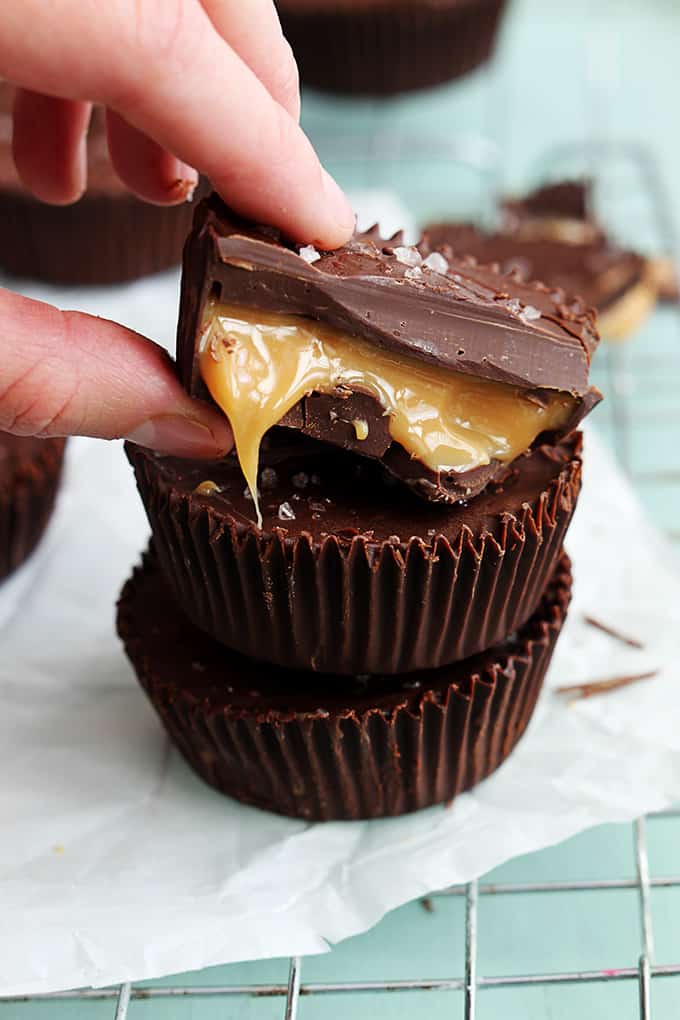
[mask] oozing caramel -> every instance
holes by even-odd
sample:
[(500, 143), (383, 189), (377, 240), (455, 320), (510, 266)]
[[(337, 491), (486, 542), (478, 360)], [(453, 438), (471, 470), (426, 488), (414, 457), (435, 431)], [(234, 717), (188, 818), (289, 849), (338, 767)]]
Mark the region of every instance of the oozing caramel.
[[(392, 438), (433, 471), (464, 471), (486, 465), (492, 460), (508, 463), (526, 450), (541, 432), (562, 427), (570, 417), (576, 403), (571, 395), (557, 390), (542, 401), (518, 387), (477, 378), (398, 355), (308, 318), (267, 313), (214, 302), (207, 309), (200, 346), (200, 371), (206, 386), (231, 423), (237, 454), (261, 524), (257, 493), (257, 475), (260, 443), (265, 433), (305, 396), (313, 392), (331, 394), (340, 388), (369, 394), (385, 409)], [(363, 421), (353, 422), (358, 440), (367, 438), (370, 425)]]

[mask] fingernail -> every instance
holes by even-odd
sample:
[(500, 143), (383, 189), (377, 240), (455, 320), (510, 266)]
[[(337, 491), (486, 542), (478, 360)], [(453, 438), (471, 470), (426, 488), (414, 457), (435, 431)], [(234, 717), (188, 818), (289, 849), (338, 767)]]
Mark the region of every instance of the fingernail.
[(322, 176), (324, 192), (327, 198), (331, 212), (339, 228), (345, 233), (353, 233), (355, 224), (355, 215), (347, 197), (334, 179), (323, 167)]
[(200, 421), (180, 415), (162, 415), (145, 421), (130, 432), (126, 438), (133, 442), (161, 453), (198, 458), (213, 458), (223, 456), (231, 449), (232, 441), (228, 424), (225, 419), (223, 428), (212, 429)]
[(171, 191), (180, 199), (184, 201), (191, 202), (199, 182), (199, 176), (196, 170), (178, 159), (176, 162), (176, 176), (171, 186)]

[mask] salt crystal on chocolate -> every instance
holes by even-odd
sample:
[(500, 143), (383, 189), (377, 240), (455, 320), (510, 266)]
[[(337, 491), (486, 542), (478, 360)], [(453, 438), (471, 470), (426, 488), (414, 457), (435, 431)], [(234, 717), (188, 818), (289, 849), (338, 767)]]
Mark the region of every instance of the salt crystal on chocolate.
[(423, 266), (441, 275), (446, 275), (449, 267), (449, 264), (445, 257), (439, 252), (432, 252), (427, 256), (423, 262)]
[(393, 249), (394, 257), (403, 264), (412, 267), (420, 267), (423, 261), (421, 255), (415, 247), (399, 246)]
[(284, 521), (292, 521), (296, 519), (295, 513), (288, 502), (282, 502), (278, 508), (278, 519)]
[(302, 247), (299, 251), (299, 255), (303, 260), (309, 264), (313, 264), (321, 258), (320, 253), (315, 249), (313, 245), (309, 245)]

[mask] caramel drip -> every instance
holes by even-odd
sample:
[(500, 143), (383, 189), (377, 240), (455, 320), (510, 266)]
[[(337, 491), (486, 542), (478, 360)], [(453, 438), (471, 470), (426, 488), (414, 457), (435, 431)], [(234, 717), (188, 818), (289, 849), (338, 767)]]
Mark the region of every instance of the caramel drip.
[[(507, 464), (525, 451), (542, 431), (561, 428), (573, 413), (575, 398), (558, 390), (541, 400), (521, 388), (469, 376), (395, 354), (318, 322), (302, 317), (278, 315), (216, 302), (208, 306), (200, 346), (200, 372), (211, 395), (229, 418), (241, 467), (254, 500), (259, 526), (262, 522), (258, 501), (257, 476), (260, 445), (263, 435), (306, 395), (315, 392), (331, 394), (340, 389), (362, 392), (375, 398), (389, 418), (390, 435), (412, 456), (436, 472), (472, 470), (496, 460)], [(366, 438), (370, 425), (363, 421), (355, 423), (357, 438)]]

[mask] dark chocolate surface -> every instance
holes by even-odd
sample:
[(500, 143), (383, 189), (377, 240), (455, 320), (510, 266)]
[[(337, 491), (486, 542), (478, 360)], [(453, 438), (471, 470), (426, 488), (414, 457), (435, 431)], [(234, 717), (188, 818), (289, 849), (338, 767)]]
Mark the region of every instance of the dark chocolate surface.
[[(475, 534), (496, 529), (501, 517), (520, 513), (524, 504), (533, 503), (580, 451), (580, 436), (576, 435), (555, 446), (543, 446), (519, 458), (506, 470), (503, 482), (491, 482), (477, 498), (449, 506), (422, 501), (397, 482), (391, 482), (377, 462), (356, 459), (343, 451), (327, 449), (324, 444), (297, 439), (290, 443), (282, 430), (263, 445), (259, 478), (260, 505), (263, 517), (263, 533), (278, 531), (293, 537), (308, 533), (317, 542), (332, 534), (348, 541), (360, 534), (376, 545), (388, 541), (406, 544), (414, 537), (433, 545), (436, 536), (443, 535), (452, 540), (466, 528)], [(255, 515), (254, 506), (234, 454), (216, 463), (166, 457), (139, 450), (139, 454), (153, 460), (168, 492), (187, 495), (196, 506), (210, 507), (216, 515), (224, 514), (251, 530)], [(220, 493), (202, 494), (194, 490), (208, 479), (219, 487)], [(285, 520), (280, 509), (286, 503), (292, 510), (295, 519)]]
[[(380, 460), (388, 472), (411, 488), (418, 495), (432, 501), (450, 503), (474, 498), (492, 481), (500, 481), (508, 475), (509, 466), (495, 460), (486, 465), (466, 471), (433, 471), (417, 459), (411, 457), (399, 443), (392, 441), (387, 420), (379, 403), (367, 394), (353, 393), (348, 396), (313, 394), (299, 402), (281, 421), (281, 426), (303, 433), (311, 438), (335, 445), (363, 456)], [(576, 406), (573, 415), (560, 434), (542, 434), (533, 445), (538, 446), (551, 442), (574, 430), (583, 418), (601, 399), (599, 392), (592, 387)], [(358, 440), (353, 423), (356, 419), (365, 420), (369, 426), (367, 439)]]
[[(418, 275), (394, 255), (395, 242), (378, 242), (374, 234), (358, 236), (337, 252), (325, 252), (311, 265), (275, 231), (255, 228), (236, 219), (215, 195), (199, 205), (185, 252), (177, 352), (182, 383), (194, 395), (206, 395), (199, 374), (196, 345), (207, 301), (211, 293), (231, 304), (318, 319), (353, 336), (359, 336), (376, 345), (456, 371), (524, 387), (560, 389), (582, 397), (588, 390), (589, 361), (598, 340), (592, 315), (581, 301), (538, 284), (524, 283), (466, 258), (452, 259), (446, 276), (424, 268)], [(528, 319), (523, 312), (528, 305), (542, 314)]]
[(426, 242), (434, 250), (442, 250), (446, 256), (449, 249), (455, 253), (467, 252), (481, 261), (497, 262), (504, 272), (516, 271), (524, 279), (540, 279), (548, 284), (580, 295), (586, 305), (602, 312), (642, 279), (646, 260), (636, 253), (617, 248), (602, 236), (586, 243), (572, 243), (552, 238), (525, 238), (502, 232), (485, 233), (471, 224), (451, 222), (429, 225), (425, 231)]

